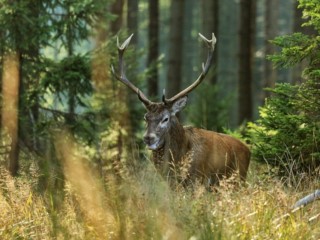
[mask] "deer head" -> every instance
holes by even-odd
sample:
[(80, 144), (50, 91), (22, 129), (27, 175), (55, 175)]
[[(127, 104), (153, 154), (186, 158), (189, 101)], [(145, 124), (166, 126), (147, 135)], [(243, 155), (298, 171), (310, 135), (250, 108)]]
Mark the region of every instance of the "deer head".
[(205, 38), (200, 32), (199, 35), (208, 48), (208, 55), (205, 64), (202, 64), (202, 72), (192, 85), (188, 87), (171, 98), (167, 99), (165, 95), (165, 90), (163, 90), (162, 102), (152, 102), (136, 87), (128, 80), (125, 74), (123, 56), (126, 49), (129, 44), (133, 34), (120, 45), (118, 38), (117, 41), (119, 60), (119, 74), (116, 74), (114, 69), (112, 66), (112, 72), (116, 77), (116, 78), (127, 86), (138, 95), (138, 97), (145, 107), (147, 111), (145, 115), (145, 120), (147, 124), (147, 129), (144, 135), (144, 141), (148, 148), (152, 150), (157, 150), (163, 147), (170, 131), (178, 129), (182, 127), (177, 119), (176, 114), (186, 106), (187, 100), (187, 95), (201, 83), (205, 77), (211, 65), (214, 48), (217, 40), (212, 32), (212, 40)]

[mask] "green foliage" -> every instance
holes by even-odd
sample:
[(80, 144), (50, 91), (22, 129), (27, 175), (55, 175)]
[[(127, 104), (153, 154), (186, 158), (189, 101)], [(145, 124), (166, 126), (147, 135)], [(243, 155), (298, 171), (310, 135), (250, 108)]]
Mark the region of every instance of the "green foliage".
[(73, 56), (67, 57), (58, 62), (51, 61), (51, 66), (48, 66), (47, 75), (41, 80), (40, 87), (44, 92), (49, 91), (57, 95), (59, 100), (63, 102), (62, 96), (67, 97), (68, 94), (73, 94), (76, 99), (76, 103), (83, 107), (87, 106), (81, 98), (92, 94), (93, 88), (90, 80), (91, 76), (91, 72), (89, 59), (87, 56), (75, 55)]
[(315, 28), (319, 33), (320, 29), (320, 4), (319, 0), (299, 0), (299, 8), (303, 8), (303, 17), (308, 20), (302, 25), (304, 26), (311, 26)]
[[(272, 60), (276, 67), (291, 67), (305, 59), (310, 60), (310, 65), (314, 65), (319, 63), (319, 51), (320, 37), (316, 35), (312, 36), (306, 35), (302, 33), (294, 33), (289, 35), (280, 36), (271, 41), (274, 44), (281, 48), (280, 53), (269, 56), (268, 55), (268, 59)], [(320, 9), (319, 0), (299, 0), (299, 8), (303, 8), (303, 16), (307, 21), (301, 26), (306, 26), (313, 27), (316, 31), (320, 32)]]
[[(88, 99), (93, 90), (90, 79), (91, 71), (88, 56), (76, 54), (76, 50), (79, 45), (88, 40), (99, 18), (107, 19), (108, 13), (105, 9), (109, 1), (86, 0), (82, 1), (62, 1), (30, 0), (16, 1), (0, 0), (0, 46), (1, 58), (9, 51), (17, 51), (20, 57), (21, 70), (20, 75), (21, 79), (20, 98), (20, 129), (25, 135), (22, 140), (31, 139), (37, 139), (46, 135), (50, 135), (49, 126), (56, 125), (66, 120), (73, 129), (77, 129), (76, 133), (92, 138), (93, 132), (89, 127), (94, 123), (93, 116)], [(65, 53), (66, 49), (68, 54), (66, 58), (60, 60), (60, 54)], [(54, 51), (55, 56), (48, 55), (49, 49)], [(103, 24), (99, 23), (101, 30), (107, 23)], [(54, 57), (55, 61), (49, 60), (50, 57)], [(50, 101), (57, 98), (59, 101)], [(90, 132), (89, 136), (85, 132)]]
[(320, 126), (318, 120), (309, 116), (306, 112), (301, 104), (299, 92), (301, 91), (298, 86), (294, 86), (287, 84), (278, 84), (272, 91), (274, 95), (269, 99), (267, 99), (266, 104), (260, 108), (260, 118), (254, 123), (249, 123), (249, 131), (253, 147), (253, 153), (255, 158), (259, 161), (264, 161), (273, 166), (279, 167), (281, 176), (293, 173), (306, 172), (310, 173), (320, 165), (319, 157), (320, 151), (317, 144), (320, 140)]
[[(94, 0), (87, 0), (83, 1), (57, 1), (53, 9), (52, 22), (55, 27), (53, 33), (53, 40), (61, 42), (62, 46), (66, 48), (70, 54), (72, 53), (76, 44), (81, 44), (82, 41), (88, 41), (88, 37), (91, 35), (92, 28), (96, 26), (97, 22), (101, 17), (110, 18), (110, 14), (106, 11), (105, 7), (109, 1), (107, 0), (98, 1)], [(99, 23), (100, 27), (105, 27), (104, 24)]]
[(270, 60), (272, 60), (276, 67), (291, 67), (300, 62), (304, 59), (308, 57), (312, 57), (315, 53), (314, 51), (317, 49), (320, 39), (316, 38), (311, 38), (308, 36), (301, 33), (293, 33), (295, 34), (276, 37), (274, 40), (270, 41), (281, 48), (281, 52), (279, 54), (275, 54), (267, 57)]
[[(320, 124), (319, 120), (320, 112), (320, 81), (320, 73), (319, 66), (320, 60), (320, 38), (317, 36), (310, 36), (299, 33), (295, 33), (291, 35), (278, 37), (272, 42), (281, 48), (280, 53), (268, 57), (274, 62), (276, 66), (283, 67), (291, 67), (306, 59), (308, 63), (302, 74), (304, 81), (301, 85), (294, 86), (287, 84), (279, 84), (272, 90), (273, 96), (266, 100), (265, 106), (260, 108), (260, 118), (254, 123), (249, 123), (249, 130), (253, 147), (253, 153), (256, 159), (261, 161), (265, 161), (271, 165), (279, 168), (280, 175), (285, 176), (295, 175), (299, 173), (307, 173), (311, 175), (316, 175), (320, 166)], [(319, 1), (309, 1), (300, 0), (300, 7), (304, 9), (303, 13), (307, 21), (304, 26), (312, 26), (320, 32)]]
[[(42, 97), (40, 102), (42, 106), (50, 106), (44, 110), (51, 112), (53, 119), (44, 118), (44, 119), (39, 126), (39, 130), (42, 132), (47, 130), (48, 126), (56, 126), (60, 123), (67, 123), (72, 131), (77, 135), (90, 142), (94, 137), (94, 130), (96, 127), (94, 116), (94, 111), (90, 102), (93, 92), (93, 87), (91, 81), (91, 75), (90, 58), (86, 55), (72, 55), (74, 56), (67, 57), (57, 62), (48, 60), (46, 72), (39, 85), (39, 92)], [(64, 107), (56, 109), (52, 103), (56, 103), (59, 102), (61, 106), (67, 106), (63, 103), (67, 102), (68, 110)], [(51, 95), (51, 99), (47, 97)]]
[(0, 0), (0, 36), (1, 34), (0, 43), (1, 47), (7, 50), (10, 49), (28, 50), (31, 45), (37, 44), (41, 46), (48, 44), (52, 27), (49, 23), (50, 15), (44, 3), (43, 5), (41, 1), (28, 0), (20, 1), (16, 1)]

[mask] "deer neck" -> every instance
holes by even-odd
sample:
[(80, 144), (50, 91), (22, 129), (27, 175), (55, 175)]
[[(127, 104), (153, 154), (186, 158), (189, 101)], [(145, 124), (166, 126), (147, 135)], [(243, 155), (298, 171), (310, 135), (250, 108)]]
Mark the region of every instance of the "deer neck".
[(185, 130), (176, 117), (173, 117), (171, 127), (167, 136), (165, 147), (167, 148), (166, 151), (168, 151), (170, 155), (171, 161), (176, 162), (180, 161), (186, 151), (187, 139), (186, 140)]
[(176, 117), (173, 117), (171, 126), (169, 131), (166, 135), (165, 138), (165, 142), (164, 146), (160, 149), (153, 151), (153, 157), (155, 161), (156, 165), (164, 164), (170, 162), (179, 162), (187, 150), (187, 141), (185, 131), (182, 125), (181, 125)]

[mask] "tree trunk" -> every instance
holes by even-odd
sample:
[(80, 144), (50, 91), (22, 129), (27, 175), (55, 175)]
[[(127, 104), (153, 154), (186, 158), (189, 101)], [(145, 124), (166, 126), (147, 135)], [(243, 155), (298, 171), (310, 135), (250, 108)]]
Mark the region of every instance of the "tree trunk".
[[(109, 55), (106, 51), (102, 51), (104, 43), (108, 42), (108, 27), (109, 27), (107, 19), (105, 15), (101, 13), (98, 17), (97, 24), (94, 26), (96, 34), (95, 37), (95, 47), (96, 51), (92, 58), (91, 65), (91, 79), (95, 89), (94, 95), (97, 96), (97, 99), (102, 99), (99, 104), (102, 105), (101, 111), (97, 112), (95, 116), (95, 120), (98, 127), (97, 132), (100, 133), (105, 130), (105, 117), (104, 112), (107, 112), (107, 106), (103, 103), (112, 100), (111, 92), (112, 86), (111, 76), (109, 74), (109, 70), (108, 66), (110, 66)], [(98, 171), (101, 177), (105, 176), (103, 168), (105, 163), (103, 161), (104, 155), (106, 151), (101, 149), (102, 145), (101, 143), (101, 139), (97, 138), (99, 139), (95, 143), (99, 153), (99, 158), (96, 159), (95, 163)], [(108, 11), (109, 6), (105, 4), (104, 11)]]
[[(138, 34), (139, 30), (138, 29), (139, 4), (139, 0), (128, 0), (127, 3), (127, 26), (129, 34), (134, 33), (134, 37), (131, 39), (130, 44), (131, 47), (136, 49), (138, 42), (139, 37)], [(132, 137), (141, 130), (137, 127), (140, 123), (140, 119), (139, 117), (141, 113), (140, 108), (139, 101), (137, 101), (137, 95), (131, 91), (127, 91), (128, 97), (127, 95), (127, 100), (130, 119), (131, 131)], [(138, 61), (136, 61), (130, 72), (127, 77), (132, 81), (134, 85), (138, 85), (137, 82), (139, 73), (138, 72)], [(134, 50), (133, 55), (133, 59), (138, 59), (138, 52)], [(132, 141), (136, 141), (133, 138)]]
[[(275, 54), (276, 50), (276, 49), (275, 45), (269, 42), (269, 41), (274, 39), (278, 34), (278, 30), (279, 8), (279, 1), (277, 0), (269, 0), (265, 1), (265, 10), (266, 8), (265, 17), (265, 56)], [(264, 75), (263, 88), (273, 88), (277, 79), (277, 70), (273, 67), (273, 63), (269, 60), (265, 59), (264, 70)], [(263, 100), (271, 95), (270, 91), (264, 91), (263, 94)]]
[(111, 13), (116, 15), (117, 16), (115, 20), (112, 21), (110, 25), (110, 29), (113, 34), (117, 33), (121, 28), (123, 25), (123, 12), (124, 0), (116, 0), (111, 6)]
[(170, 98), (174, 95), (177, 94), (181, 87), (182, 78), (181, 80), (182, 74), (181, 72), (183, 60), (182, 62), (183, 38), (183, 22), (184, 4), (184, 0), (172, 0), (171, 3), (170, 15), (171, 15), (170, 23), (169, 42), (168, 66), (167, 79), (167, 92), (166, 96)]
[(198, 39), (198, 35), (196, 40), (192, 34), (196, 24), (197, 18), (196, 14), (197, 12), (197, 2), (193, 0), (185, 0), (184, 6), (183, 33), (183, 48), (189, 51), (183, 51), (182, 56), (183, 59), (188, 59), (187, 61), (183, 61), (182, 67), (182, 71), (181, 75), (183, 80), (181, 84), (184, 85), (188, 85), (196, 79), (199, 72), (194, 70), (194, 66), (199, 66), (200, 61), (199, 58), (201, 55), (199, 49), (203, 49), (203, 45), (199, 44)]
[[(36, 130), (39, 119), (39, 97), (38, 93), (33, 93), (33, 99), (27, 102), (28, 106), (24, 108), (24, 104), (21, 104), (19, 108), (20, 115), (23, 116), (26, 114), (28, 122), (20, 126), (27, 129), (27, 135), (24, 141), (28, 147), (35, 151), (39, 151), (39, 139)], [(31, 42), (26, 54), (29, 56), (34, 65), (40, 63), (40, 49), (39, 51), (40, 41), (38, 35), (37, 29), (32, 29), (32, 34), (34, 41)], [(26, 82), (26, 91), (30, 92), (32, 88), (38, 89), (39, 84), (40, 80), (40, 75), (39, 71), (35, 71), (31, 74), (22, 73), (22, 76), (29, 76), (24, 82), (22, 77), (21, 80), (21, 86)], [(38, 1), (30, 1), (28, 8), (30, 9), (30, 13), (35, 19), (35, 21), (39, 21), (39, 18), (41, 14), (41, 1), (37, 0)], [(23, 58), (20, 63), (24, 67)], [(23, 69), (23, 71), (29, 71), (24, 69)]]
[(148, 50), (148, 54), (147, 65), (149, 70), (147, 84), (148, 82), (148, 94), (150, 97), (153, 96), (157, 96), (158, 92), (158, 76), (157, 61), (159, 53), (159, 1), (157, 0), (149, 0), (149, 16), (148, 39), (149, 43)]
[(252, 91), (251, 87), (252, 79), (253, 53), (254, 40), (255, 14), (255, 0), (240, 0), (240, 29), (239, 36), (240, 34), (239, 45), (239, 75), (238, 98), (238, 123), (241, 124), (245, 121), (252, 120)]
[[(218, 17), (219, 9), (219, 0), (203, 0), (201, 1), (202, 5), (201, 7), (202, 11), (202, 33), (204, 36), (211, 37), (212, 32), (213, 33), (219, 37), (218, 28), (219, 21)], [(217, 80), (217, 76), (214, 71), (210, 71), (207, 77), (212, 84), (216, 84)], [(218, 61), (217, 60), (218, 52), (216, 49), (213, 54), (213, 64), (216, 65)], [(203, 52), (203, 59), (205, 59), (207, 55), (207, 50), (206, 48)], [(218, 48), (217, 46), (219, 45), (219, 41), (218, 40), (216, 48)]]
[[(110, 84), (110, 87), (107, 89), (112, 95), (107, 97), (107, 102), (114, 101), (113, 108), (109, 110), (114, 112), (114, 115), (110, 117), (110, 122), (116, 126), (113, 130), (116, 137), (117, 135), (117, 151), (116, 164), (121, 164), (121, 159), (125, 159), (126, 149), (121, 146), (128, 146), (132, 135), (132, 127), (128, 99), (128, 88), (122, 84), (118, 82), (115, 87), (111, 81), (106, 84)], [(117, 0), (112, 4), (111, 9), (112, 14), (116, 15), (117, 19), (111, 22), (110, 27), (111, 34), (113, 35), (117, 34), (123, 26), (123, 14), (124, 0)], [(112, 80), (109, 75), (108, 82)], [(130, 64), (128, 61), (124, 60), (128, 65)], [(122, 39), (118, 39), (122, 43)], [(130, 72), (126, 75), (130, 76)], [(125, 132), (125, 134), (122, 133)]]
[[(74, 125), (75, 123), (75, 118), (76, 98), (76, 94), (72, 86), (72, 84), (69, 85), (69, 89), (67, 89), (68, 93), (68, 115), (66, 119), (66, 123), (70, 126)], [(72, 26), (71, 24), (67, 24), (66, 35), (66, 44), (67, 49), (68, 57), (72, 57), (74, 54), (74, 45), (75, 41)], [(67, 5), (67, 17), (69, 21), (72, 21), (72, 15), (70, 12), (71, 5)]]
[(9, 53), (4, 56), (3, 65), (2, 88), (2, 116), (1, 123), (2, 129), (9, 137), (11, 142), (10, 147), (9, 155), (7, 161), (7, 168), (13, 176), (17, 175), (19, 164), (18, 160), (19, 158), (19, 149), (18, 140), (19, 124), (18, 120), (19, 114), (19, 97), (20, 75), (20, 65), (19, 63), (20, 57), (18, 53)]
[(139, 1), (137, 0), (128, 0), (127, 3), (127, 26), (129, 33), (130, 34), (134, 33), (135, 35), (135, 37), (131, 39), (130, 45), (136, 45), (138, 41), (138, 11), (139, 11), (138, 7)]

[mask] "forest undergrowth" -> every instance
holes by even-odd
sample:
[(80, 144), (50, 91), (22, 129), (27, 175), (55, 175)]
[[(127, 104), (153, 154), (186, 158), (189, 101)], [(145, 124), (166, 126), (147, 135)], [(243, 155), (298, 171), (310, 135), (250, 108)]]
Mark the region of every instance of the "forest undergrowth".
[(4, 168), (0, 168), (0, 239), (186, 239), (320, 239), (320, 204), (316, 202), (296, 211), (292, 212), (291, 206), (300, 198), (319, 188), (319, 179), (310, 181), (298, 187), (286, 186), (279, 180), (266, 173), (266, 166), (252, 161), (246, 187), (235, 185), (233, 178), (221, 182), (220, 186), (212, 191), (208, 191), (202, 186), (195, 184), (190, 191), (178, 185), (174, 190), (159, 176), (151, 162), (145, 161), (132, 171), (122, 171), (122, 177), (118, 177), (106, 171), (100, 178), (95, 169), (91, 167), (90, 160), (80, 151), (81, 147), (71, 140), (56, 143), (62, 164), (64, 183), (61, 187), (54, 184), (59, 176), (54, 176), (47, 184), (45, 190), (39, 191), (39, 182), (42, 176), (37, 164), (38, 158), (25, 154), (21, 158), (21, 168), (19, 177), (12, 178)]

